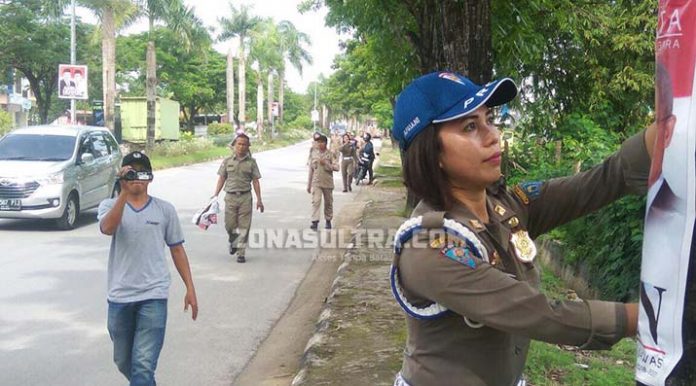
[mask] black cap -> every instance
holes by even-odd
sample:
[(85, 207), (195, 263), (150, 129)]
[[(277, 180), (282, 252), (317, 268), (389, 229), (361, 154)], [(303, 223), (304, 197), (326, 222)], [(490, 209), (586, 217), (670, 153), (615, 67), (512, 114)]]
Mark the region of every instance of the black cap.
[(325, 135), (321, 134), (317, 135), (314, 140), (317, 142), (319, 142), (328, 143), (328, 139)]
[(149, 158), (143, 153), (139, 151), (135, 151), (128, 154), (124, 157), (122, 162), (122, 166), (131, 166), (135, 164), (139, 164), (144, 167), (144, 171), (152, 171), (152, 167)]

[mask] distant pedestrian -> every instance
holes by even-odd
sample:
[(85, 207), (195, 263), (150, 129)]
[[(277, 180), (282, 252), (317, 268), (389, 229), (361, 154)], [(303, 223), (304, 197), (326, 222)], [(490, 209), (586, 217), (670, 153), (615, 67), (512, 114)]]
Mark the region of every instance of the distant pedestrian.
[(352, 187), (351, 187), (355, 165), (356, 155), (357, 150), (355, 142), (351, 140), (350, 135), (347, 133), (342, 136), (343, 143), (338, 150), (341, 156), (341, 171), (343, 186), (343, 192), (352, 191)]
[(312, 138), (312, 143), (309, 152), (307, 162), (308, 167), (311, 161), (311, 160), (314, 153), (317, 149), (318, 145), (318, 139), (323, 135), (319, 132), (317, 131), (313, 133)]
[(332, 229), (331, 221), (333, 217), (333, 191), (334, 187), (333, 172), (338, 171), (339, 167), (337, 157), (332, 151), (327, 148), (328, 138), (321, 134), (316, 141), (317, 145), (317, 150), (313, 152), (309, 167), (309, 176), (307, 188), (307, 192), (312, 194), (312, 206), (311, 229), (317, 230), (320, 216), (320, 208), (323, 197), (324, 205), (325, 229)]
[(363, 134), (363, 139), (365, 143), (361, 151), (360, 157), (365, 160), (366, 164), (365, 166), (366, 170), (366, 174), (369, 175), (368, 185), (372, 183), (374, 179), (373, 172), (373, 164), (376, 157), (375, 154), (373, 145), (371, 141), (371, 134), (367, 132)]
[(225, 193), (225, 225), (228, 235), (229, 251), (231, 255), (237, 254), (237, 263), (244, 263), (247, 240), (252, 218), (252, 203), (251, 187), (253, 187), (256, 197), (256, 207), (262, 214), (265, 208), (261, 198), (260, 180), (261, 175), (255, 159), (251, 155), (249, 150), (250, 140), (246, 134), (238, 134), (231, 144), (233, 155), (224, 159), (221, 164), (218, 171), (218, 179), (213, 197), (217, 197), (224, 186)]
[(171, 203), (148, 195), (148, 187), (153, 178), (152, 169), (148, 157), (139, 152), (133, 152), (124, 157), (119, 175), (120, 192), (117, 198), (107, 199), (100, 204), (98, 210), (99, 227), (103, 234), (112, 236), (107, 273), (108, 281), (108, 329), (113, 345), (113, 359), (121, 373), (128, 379), (131, 385), (155, 385), (155, 371), (164, 340), (167, 315), (167, 298), (171, 281), (165, 254), (165, 244), (169, 249), (173, 262), (186, 287), (184, 302), (184, 311), (191, 307), (193, 321), (197, 318), (198, 309), (197, 300), (187, 255), (183, 246), (184, 238), (176, 210)]

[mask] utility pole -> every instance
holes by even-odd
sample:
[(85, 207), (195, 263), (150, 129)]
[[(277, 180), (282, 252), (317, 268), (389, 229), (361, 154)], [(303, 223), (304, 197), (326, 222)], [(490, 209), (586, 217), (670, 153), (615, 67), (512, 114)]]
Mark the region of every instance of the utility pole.
[(317, 84), (315, 81), (314, 94), (314, 102), (313, 109), (311, 113), (311, 118), (313, 122), (313, 131), (316, 132), (316, 123), (318, 120), (317, 99)]
[[(76, 9), (75, 0), (71, 0), (71, 35), (70, 58), (70, 64), (75, 66), (76, 62), (76, 23), (75, 19)], [(73, 124), (76, 122), (76, 101), (73, 97), (70, 101), (71, 121), (70, 123)]]

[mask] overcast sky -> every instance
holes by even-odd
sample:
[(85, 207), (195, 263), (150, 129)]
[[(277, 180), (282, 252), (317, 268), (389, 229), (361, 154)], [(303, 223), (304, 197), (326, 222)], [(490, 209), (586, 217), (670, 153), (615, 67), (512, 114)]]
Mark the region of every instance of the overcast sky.
[[(252, 6), (251, 13), (258, 16), (273, 18), (276, 23), (282, 20), (289, 20), (301, 31), (309, 35), (313, 44), (308, 49), (313, 59), (313, 65), (303, 65), (303, 73), (302, 78), (292, 66), (288, 66), (286, 77), (289, 87), (297, 92), (305, 93), (309, 83), (317, 79), (322, 72), (325, 76), (332, 74), (331, 65), (336, 54), (340, 52), (338, 45), (340, 38), (334, 29), (325, 27), (324, 23), (325, 9), (300, 14), (297, 10), (297, 6), (303, 0), (266, 0), (248, 1), (232, 0), (235, 7), (239, 8), (241, 4), (248, 4)], [(198, 17), (207, 25), (216, 28), (216, 34), (220, 32), (218, 17), (231, 17), (229, 2), (224, 0), (184, 0), (188, 6), (193, 6)], [(147, 21), (143, 18), (140, 22), (123, 32), (127, 33), (135, 33), (147, 30)], [(77, 12), (85, 21), (94, 23), (95, 18), (89, 15), (89, 11), (82, 9)], [(230, 42), (215, 44), (215, 49), (226, 54)]]

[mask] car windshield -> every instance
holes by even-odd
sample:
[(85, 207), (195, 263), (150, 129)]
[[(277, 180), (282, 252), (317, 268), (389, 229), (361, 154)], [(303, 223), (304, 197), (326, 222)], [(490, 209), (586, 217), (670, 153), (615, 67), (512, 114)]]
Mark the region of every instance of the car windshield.
[(0, 160), (52, 161), (61, 161), (70, 159), (73, 153), (75, 145), (75, 137), (62, 135), (17, 134), (14, 135), (10, 134), (0, 140)]

